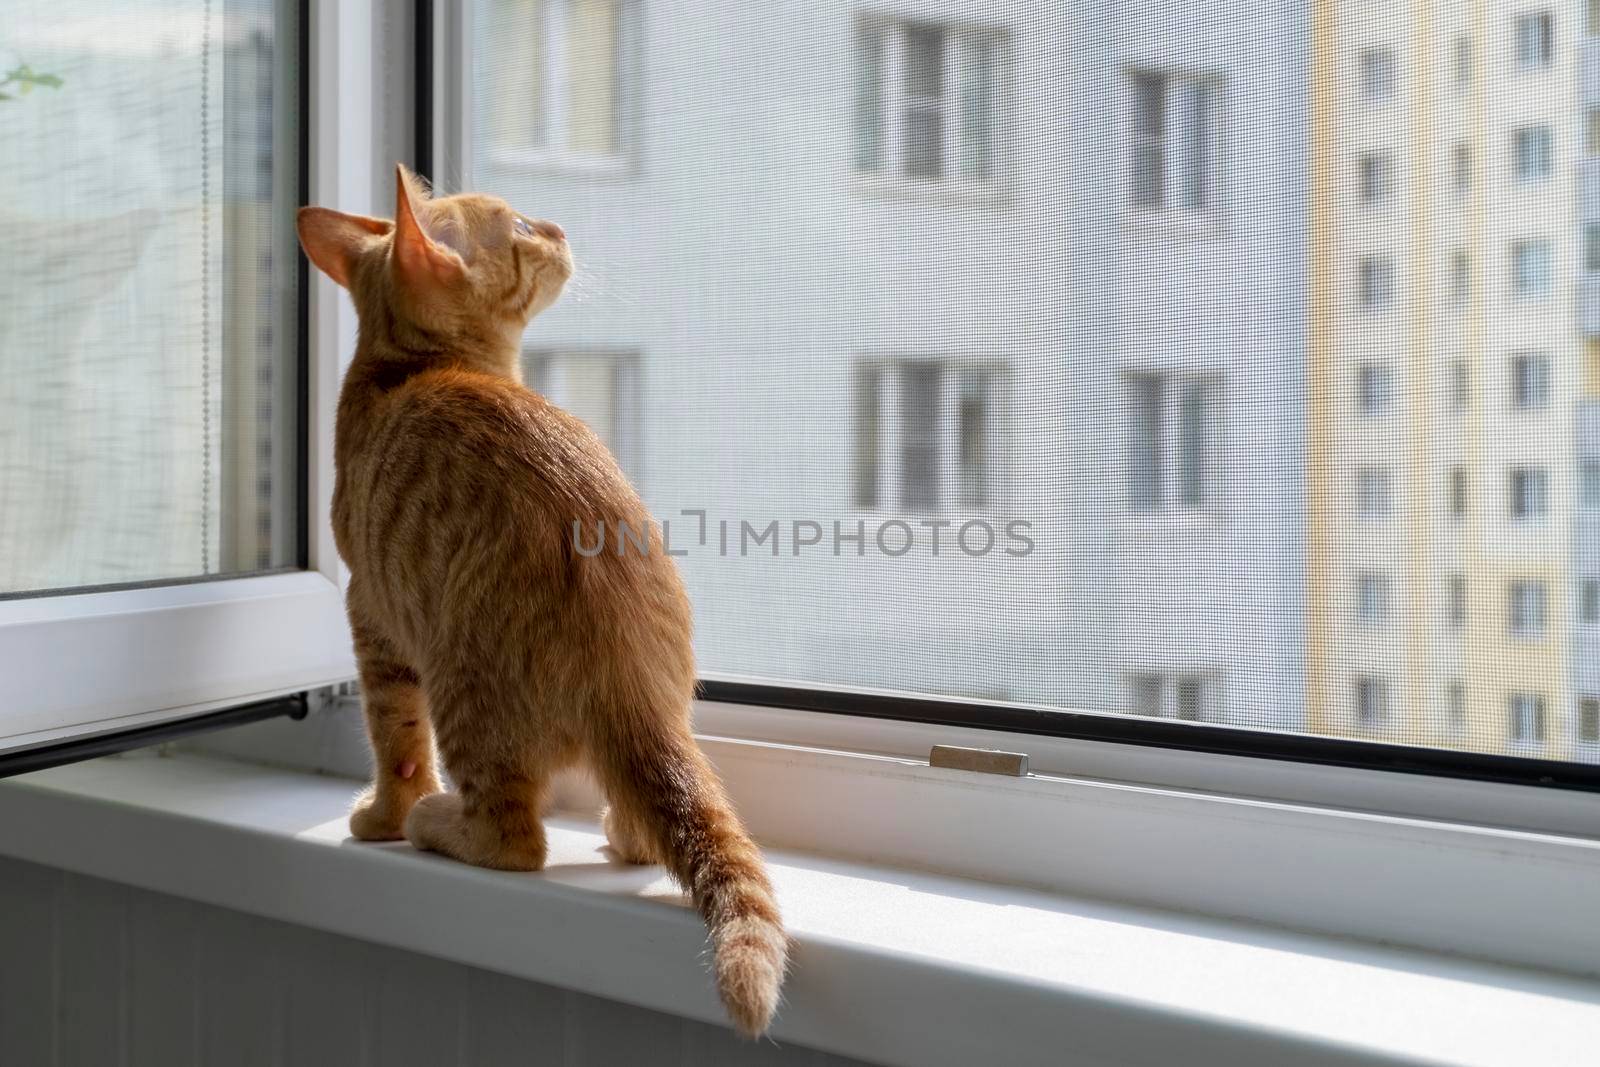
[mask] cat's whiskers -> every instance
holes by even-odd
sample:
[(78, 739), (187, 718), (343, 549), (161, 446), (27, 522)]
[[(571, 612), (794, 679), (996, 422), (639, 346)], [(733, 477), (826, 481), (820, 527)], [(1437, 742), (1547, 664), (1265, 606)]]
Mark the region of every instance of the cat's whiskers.
[(611, 284), (606, 277), (603, 268), (597, 268), (580, 261), (566, 284), (562, 300), (566, 303), (582, 305), (605, 300), (631, 308), (640, 307), (639, 302), (623, 290)]

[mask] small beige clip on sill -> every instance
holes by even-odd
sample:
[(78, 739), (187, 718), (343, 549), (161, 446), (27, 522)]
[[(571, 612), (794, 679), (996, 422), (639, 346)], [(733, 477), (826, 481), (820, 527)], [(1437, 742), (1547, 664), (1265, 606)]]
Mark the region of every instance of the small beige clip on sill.
[(1029, 756), (1025, 753), (980, 749), (946, 745), (936, 745), (930, 750), (929, 763), (931, 767), (1021, 777), (1029, 774)]

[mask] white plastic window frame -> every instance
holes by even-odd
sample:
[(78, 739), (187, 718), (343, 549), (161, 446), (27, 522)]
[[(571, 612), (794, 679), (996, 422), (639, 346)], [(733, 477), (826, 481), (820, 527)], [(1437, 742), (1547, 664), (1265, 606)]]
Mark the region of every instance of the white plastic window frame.
[[(332, 480), (332, 416), (342, 362), (354, 339), (354, 314), (332, 284), (318, 279), (310, 285), (307, 396), (308, 497), (304, 519), (309, 525), (307, 569), (290, 573), (36, 597), (0, 602), (0, 750), (20, 749), (169, 721), (331, 684), (352, 677), (355, 668), (343, 605), (341, 573), (329, 522)], [(364, 141), (350, 132), (371, 126), (370, 50), (339, 54), (357, 37), (343, 24), (364, 14), (341, 5), (311, 6), (308, 169), (310, 201), (367, 210), (372, 182), (353, 162), (366, 156)]]

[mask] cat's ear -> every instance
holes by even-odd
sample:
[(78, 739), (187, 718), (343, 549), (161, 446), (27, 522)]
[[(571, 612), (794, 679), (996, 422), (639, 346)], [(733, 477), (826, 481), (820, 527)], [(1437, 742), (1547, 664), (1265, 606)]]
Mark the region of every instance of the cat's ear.
[(414, 184), (415, 180), (401, 163), (396, 165), (397, 197), (395, 219), (394, 262), (402, 277), (414, 284), (434, 284), (456, 280), (465, 270), (465, 265), (455, 251), (430, 237), (420, 225), (416, 212), (416, 202), (421, 196)]
[(387, 235), (394, 227), (389, 221), (365, 216), (350, 215), (319, 207), (301, 207), (297, 216), (297, 229), (301, 245), (310, 261), (338, 284), (348, 289), (356, 260), (374, 238)]

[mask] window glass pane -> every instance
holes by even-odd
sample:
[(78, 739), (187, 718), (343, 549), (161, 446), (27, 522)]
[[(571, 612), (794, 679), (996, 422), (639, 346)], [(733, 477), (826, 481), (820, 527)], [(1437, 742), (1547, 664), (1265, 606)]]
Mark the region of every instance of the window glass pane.
[(1212, 140), (1215, 135), (1214, 90), (1204, 82), (1193, 82), (1185, 87), (1183, 125), (1183, 206), (1191, 210), (1209, 206), (1211, 193), (1210, 182), (1212, 167)]
[(928, 511), (937, 508), (940, 491), (940, 398), (941, 368), (935, 364), (915, 362), (903, 364), (899, 369), (901, 418), (900, 423), (901, 449), (900, 456), (901, 506), (914, 511)]
[(11, 0), (0, 14), (0, 117), (6, 163), (0, 170), (0, 245), (8, 251), (0, 279), (0, 594), (248, 573), (297, 564), (300, 538), (296, 248), (292, 228), (298, 144), (293, 5), (262, 2), (113, 2)]
[(566, 145), (573, 153), (602, 156), (614, 154), (617, 148), (618, 10), (620, 0), (567, 0), (567, 51), (566, 64), (567, 132)]
[[(1351, 17), (1315, 19), (1315, 5), (1142, 0), (1111, 6), (676, 3), (470, 0), (464, 170), (445, 184), (490, 192), (567, 229), (579, 269), (568, 291), (526, 334), (558, 383), (568, 354), (627, 353), (633, 406), (612, 405), (616, 437), (631, 423), (644, 502), (677, 530), (703, 509), (711, 536), (676, 561), (695, 606), (697, 660), (704, 674), (1052, 708), (1157, 715), (1307, 734), (1600, 761), (1600, 742), (1578, 745), (1580, 697), (1600, 695), (1600, 622), (1583, 623), (1586, 582), (1600, 571), (1600, 410), (1592, 370), (1600, 326), (1585, 295), (1595, 258), (1581, 181), (1592, 103), (1578, 90), (1581, 8), (1529, 3), (1442, 22), (1419, 34), (1411, 5), (1332, 5)], [(580, 27), (612, 67), (606, 92), (628, 168), (551, 168), (543, 130), (571, 142), (574, 80), (610, 69), (571, 42)], [(776, 521), (785, 543), (759, 564), (717, 550), (716, 523)], [(898, 520), (916, 532), (903, 556), (878, 550), (877, 529)], [(1227, 26), (1223, 49), (1193, 36), (1198, 26)], [(809, 521), (825, 532), (811, 548), (789, 526)], [(603, 376), (563, 402), (608, 395)], [(1511, 694), (1536, 697), (1516, 728)]]
[[(474, 95), (485, 112), (482, 120), (487, 150), (511, 150), (547, 147), (549, 143), (548, 53), (547, 6), (559, 0), (487, 0), (488, 8), (478, 26), (478, 49), (486, 80), (482, 92)], [(519, 32), (504, 32), (514, 26)]]
[(1211, 399), (1208, 385), (1203, 380), (1185, 384), (1183, 399), (1182, 476), (1182, 495), (1184, 506), (1197, 509), (1206, 503), (1206, 481), (1208, 474), (1209, 439), (1211, 431)]
[(855, 500), (858, 507), (867, 508), (876, 507), (880, 501), (879, 476), (881, 457), (880, 394), (883, 375), (878, 367), (864, 366), (857, 369), (854, 382)]
[(945, 34), (938, 29), (916, 26), (906, 28), (903, 37), (903, 71), (905, 171), (909, 177), (934, 179), (942, 177), (944, 170), (945, 103), (944, 99)]
[(957, 428), (958, 437), (957, 448), (960, 466), (962, 504), (979, 506), (990, 501), (989, 477), (991, 465), (991, 412), (990, 381), (988, 375), (982, 372), (969, 371), (962, 374)]
[(1144, 207), (1160, 207), (1165, 200), (1167, 79), (1164, 75), (1141, 71), (1132, 77), (1134, 127), (1131, 181), (1134, 205)]
[(1181, 678), (1176, 685), (1177, 719), (1189, 721), (1200, 721), (1203, 717), (1203, 683), (1200, 679), (1190, 678)]
[(991, 177), (998, 73), (996, 42), (989, 35), (969, 35), (963, 37), (963, 57), (960, 100), (961, 114), (961, 174), (963, 178), (982, 180)]
[(1149, 716), (1160, 716), (1163, 712), (1162, 702), (1163, 680), (1160, 674), (1140, 674), (1133, 676), (1131, 684), (1132, 689), (1133, 709), (1136, 713)]
[(855, 166), (859, 171), (874, 172), (882, 169), (884, 161), (884, 124), (887, 33), (881, 26), (861, 27), (857, 37), (857, 50), (853, 71), (855, 82)]
[(1165, 401), (1162, 378), (1154, 375), (1137, 375), (1130, 380), (1130, 467), (1131, 503), (1136, 508), (1151, 509), (1161, 505), (1165, 444), (1163, 431)]

